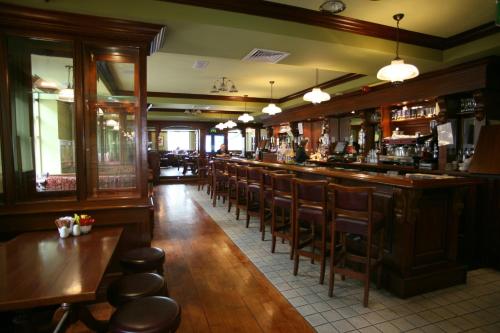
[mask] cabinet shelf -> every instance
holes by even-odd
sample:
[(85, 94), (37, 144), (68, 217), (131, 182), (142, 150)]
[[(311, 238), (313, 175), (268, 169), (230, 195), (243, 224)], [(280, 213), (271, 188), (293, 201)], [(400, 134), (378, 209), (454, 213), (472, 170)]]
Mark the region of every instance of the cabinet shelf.
[(391, 120), (391, 123), (397, 124), (402, 123), (413, 123), (426, 122), (437, 119), (436, 118), (436, 116), (432, 116), (434, 117), (425, 117), (413, 118), (403, 119)]

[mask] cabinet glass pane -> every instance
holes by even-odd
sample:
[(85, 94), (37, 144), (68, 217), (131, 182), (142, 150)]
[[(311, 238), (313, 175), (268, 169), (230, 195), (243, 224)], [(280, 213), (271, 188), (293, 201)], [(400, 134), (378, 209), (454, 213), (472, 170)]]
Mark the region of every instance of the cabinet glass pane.
[(75, 130), (74, 94), (72, 43), (27, 39), (29, 38), (9, 37), (8, 42), (9, 66), (9, 80), (11, 95), (14, 161), (16, 176), (17, 199), (25, 199), (42, 192), (76, 191)]
[(137, 100), (135, 93), (135, 63), (96, 60), (97, 79), (96, 86), (97, 93), (96, 114), (96, 128), (97, 186), (97, 190), (135, 188), (137, 183), (136, 148), (137, 123), (136, 115), (138, 111)]

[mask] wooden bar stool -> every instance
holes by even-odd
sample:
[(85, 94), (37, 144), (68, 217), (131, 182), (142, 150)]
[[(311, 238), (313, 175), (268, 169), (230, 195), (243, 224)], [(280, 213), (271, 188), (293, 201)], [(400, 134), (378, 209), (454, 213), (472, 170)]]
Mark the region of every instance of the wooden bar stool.
[(208, 160), (205, 158), (200, 156), (197, 160), (197, 170), (198, 178), (199, 178), (197, 182), (198, 186), (197, 190), (200, 191), (200, 189), (203, 190), (205, 184), (209, 185), (208, 184), (209, 182), (208, 173), (209, 167)]
[(176, 301), (167, 297), (155, 296), (151, 296), (138, 299), (127, 303), (118, 308), (113, 314), (110, 319), (109, 326), (109, 331), (113, 333), (171, 333), (176, 331), (180, 325), (181, 317), (181, 307)]
[(259, 167), (247, 167), (247, 180), (246, 203), (247, 203), (246, 226), (248, 228), (251, 216), (259, 217), (259, 227), (262, 234), (262, 240), (264, 240), (265, 234), (265, 228), (262, 211), (264, 210), (263, 205), (264, 186), (263, 183), (263, 168)]
[[(373, 194), (374, 188), (368, 187), (347, 187), (334, 184), (329, 185), (332, 195), (332, 219), (330, 253), (329, 297), (333, 296), (334, 280), (334, 274), (337, 273), (341, 274), (343, 278), (347, 276), (364, 282), (364, 293), (363, 304), (366, 308), (368, 304), (370, 281), (370, 277), (372, 269), (377, 269), (377, 287), (380, 288), (382, 270), (381, 263), (383, 257), (384, 245), (384, 219), (383, 214), (373, 211)], [(348, 252), (346, 244), (346, 234), (352, 234), (362, 236), (366, 241), (366, 256), (355, 255)], [(379, 233), (377, 248), (378, 246), (378, 254), (376, 258), (372, 258), (372, 253), (373, 235)], [(364, 265), (365, 271), (359, 272), (345, 265), (349, 262), (360, 263)], [(341, 249), (339, 254), (335, 253), (336, 232), (340, 234)]]
[(165, 259), (165, 253), (162, 249), (155, 247), (145, 247), (133, 249), (127, 252), (120, 258), (120, 263), (126, 274), (127, 273), (136, 273), (151, 272), (156, 271), (158, 274), (163, 275), (163, 266)]
[[(263, 194), (261, 198), (261, 205), (263, 208), (261, 211), (261, 216), (260, 218), (263, 223), (263, 228), (267, 224), (269, 224), (271, 228), (271, 236), (272, 234), (272, 215), (271, 211), (272, 193), (272, 187), (271, 189), (272, 181), (272, 174), (287, 174), (287, 170), (273, 170), (263, 169)], [(265, 238), (265, 230), (260, 232), (264, 232), (263, 241)]]
[(213, 207), (215, 207), (217, 201), (221, 196), (223, 199), (223, 204), (228, 196), (227, 186), (228, 176), (226, 172), (226, 163), (221, 161), (214, 161), (212, 165), (212, 174), (213, 180), (212, 185), (213, 195), (212, 200), (213, 198)]
[[(271, 252), (275, 253), (276, 239), (278, 237), (288, 240), (291, 247), (290, 254), (290, 259), (292, 259), (294, 251), (293, 216), (293, 184), (294, 174), (285, 174), (273, 173), (271, 176), (271, 222), (272, 244)], [(280, 214), (276, 213), (278, 208), (280, 210)], [(286, 217), (287, 213), (288, 213), (288, 220)]]
[[(294, 275), (297, 275), (299, 266), (299, 256), (304, 256), (310, 258), (312, 264), (318, 257), (321, 266), (319, 283), (323, 285), (325, 272), (327, 249), (328, 198), (328, 182), (324, 180), (314, 181), (308, 180), (294, 179), (294, 200), (293, 198), (295, 218), (294, 223), (295, 244), (294, 242)], [(315, 250), (319, 248), (319, 253)], [(309, 251), (308, 247), (312, 248)]]
[(233, 204), (236, 206), (237, 205), (236, 186), (237, 186), (236, 175), (237, 164), (235, 163), (228, 163), (227, 165), (228, 181), (228, 212), (230, 212)]
[(238, 165), (236, 169), (236, 196), (237, 200), (236, 205), (236, 218), (238, 221), (240, 214), (240, 210), (247, 208), (246, 196), (247, 186), (247, 166), (242, 165)]
[(117, 308), (124, 304), (133, 300), (149, 296), (168, 296), (168, 290), (164, 278), (157, 274), (153, 273), (137, 273), (139, 274), (126, 275), (119, 278), (110, 284), (107, 290), (107, 300), (113, 307)]

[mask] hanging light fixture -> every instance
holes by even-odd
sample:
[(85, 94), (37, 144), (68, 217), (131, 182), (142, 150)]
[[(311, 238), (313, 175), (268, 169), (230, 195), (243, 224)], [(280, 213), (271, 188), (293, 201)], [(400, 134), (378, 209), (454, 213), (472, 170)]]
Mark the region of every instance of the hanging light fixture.
[(346, 6), (344, 2), (340, 0), (329, 0), (327, 1), (326, 1), (320, 5), (320, 11), (322, 12), (334, 14), (340, 13), (346, 9)]
[(72, 88), (71, 71), (73, 67), (73, 66), (68, 65), (64, 66), (67, 68), (68, 72), (68, 78), (67, 87), (60, 90), (58, 94), (58, 100), (66, 102), (74, 102), (74, 89)]
[(396, 58), (392, 60), (390, 65), (385, 66), (378, 71), (377, 76), (378, 80), (390, 81), (394, 84), (401, 84), (405, 80), (411, 79), (416, 77), (419, 75), (419, 71), (416, 66), (409, 64), (405, 64), (404, 60), (399, 57), (399, 37), (400, 33), (399, 22), (404, 18), (404, 14), (400, 13), (393, 16), (397, 23), (397, 33), (396, 54)]
[(237, 125), (234, 121), (230, 120), (228, 120), (225, 124), (224, 122), (225, 127), (230, 129), (231, 128), (236, 127)]
[[(314, 104), (318, 104), (322, 102), (330, 100), (330, 95), (327, 93), (322, 91), (319, 87), (315, 87), (309, 92), (304, 95), (303, 98), (304, 101), (312, 102)], [(316, 86), (318, 86), (318, 77), (319, 73), (318, 69), (316, 69)]]
[(244, 123), (248, 123), (249, 121), (253, 121), (254, 119), (254, 117), (248, 114), (247, 111), (247, 102), (246, 97), (247, 99), (248, 95), (244, 95), (244, 114), (238, 117), (238, 120), (244, 122)]
[(281, 108), (280, 108), (273, 103), (272, 104), (273, 96), (273, 86), (275, 82), (276, 81), (270, 81), (271, 89), (271, 100), (270, 104), (262, 109), (262, 112), (267, 114), (271, 115), (271, 116), (282, 112)]
[(224, 130), (226, 127), (226, 125), (225, 124), (221, 122), (222, 123), (218, 123), (215, 127), (220, 130)]
[(225, 92), (227, 91), (231, 93), (235, 93), (239, 91), (238, 90), (235, 85), (234, 82), (226, 77), (222, 77), (215, 80), (213, 84), (212, 88), (209, 93), (214, 93)]

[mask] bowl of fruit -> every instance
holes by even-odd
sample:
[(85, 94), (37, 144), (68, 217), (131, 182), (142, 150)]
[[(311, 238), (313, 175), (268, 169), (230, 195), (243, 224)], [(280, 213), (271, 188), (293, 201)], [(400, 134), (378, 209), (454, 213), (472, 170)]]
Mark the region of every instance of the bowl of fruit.
[(90, 232), (95, 221), (90, 215), (83, 214), (79, 215), (75, 214), (74, 219), (75, 219), (75, 223), (79, 224), (81, 233), (85, 234)]

